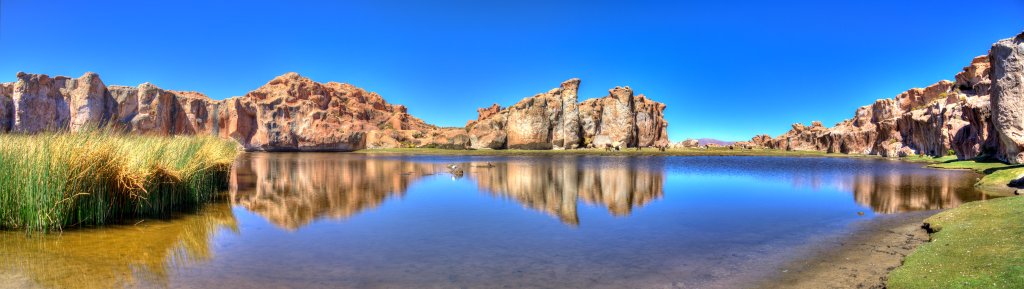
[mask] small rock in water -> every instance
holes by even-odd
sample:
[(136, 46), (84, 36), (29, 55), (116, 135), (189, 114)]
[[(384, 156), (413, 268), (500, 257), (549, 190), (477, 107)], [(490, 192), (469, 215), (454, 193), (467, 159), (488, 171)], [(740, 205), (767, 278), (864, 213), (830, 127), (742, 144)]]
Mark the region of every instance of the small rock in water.
[(857, 212), (858, 217), (859, 216), (862, 216), (866, 214), (863, 212)]

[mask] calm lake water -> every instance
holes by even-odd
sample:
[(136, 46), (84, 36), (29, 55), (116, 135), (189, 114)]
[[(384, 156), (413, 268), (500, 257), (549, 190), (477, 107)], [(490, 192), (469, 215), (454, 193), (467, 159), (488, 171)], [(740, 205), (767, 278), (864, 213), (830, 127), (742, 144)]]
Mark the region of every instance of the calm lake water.
[[(817, 238), (845, 233), (855, 224), (908, 212), (949, 208), (983, 197), (972, 187), (978, 175), (969, 172), (926, 169), (917, 164), (871, 159), (758, 157), (474, 157), (367, 155), (335, 153), (254, 153), (242, 155), (234, 168), (228, 200), (170, 220), (146, 220), (137, 224), (30, 236), (22, 232), (0, 232), (0, 286), (24, 288), (41, 287), (107, 288), (129, 286), (187, 288), (475, 288), (530, 287), (557, 288), (650, 288), (742, 286), (746, 276), (766, 275)], [(461, 177), (447, 172), (449, 163), (467, 168)]]

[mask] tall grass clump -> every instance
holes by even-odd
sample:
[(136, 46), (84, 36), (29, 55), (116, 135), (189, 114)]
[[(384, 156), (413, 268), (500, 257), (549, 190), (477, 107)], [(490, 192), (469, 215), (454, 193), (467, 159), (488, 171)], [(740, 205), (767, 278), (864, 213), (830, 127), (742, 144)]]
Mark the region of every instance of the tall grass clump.
[(235, 143), (213, 137), (169, 137), (130, 135), (104, 131), (75, 133), (55, 133), (30, 135), (14, 134), (0, 135), (0, 229), (18, 229), (44, 231), (68, 227), (101, 225), (135, 218), (160, 217), (210, 201), (227, 185), (227, 176), (237, 151)]

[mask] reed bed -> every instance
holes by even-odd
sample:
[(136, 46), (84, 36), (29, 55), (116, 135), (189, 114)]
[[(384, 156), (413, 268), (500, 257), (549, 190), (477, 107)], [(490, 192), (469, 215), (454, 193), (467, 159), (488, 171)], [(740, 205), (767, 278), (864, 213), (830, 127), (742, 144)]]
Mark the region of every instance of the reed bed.
[(194, 208), (198, 205), (212, 200), (227, 184), (227, 176), (237, 151), (237, 145), (233, 142), (212, 137), (166, 137), (130, 135), (108, 132), (94, 132), (37, 134), (33, 135), (10, 134), (0, 135), (0, 229), (20, 229), (34, 231), (59, 230), (66, 227), (95, 226), (138, 218), (165, 217), (174, 212)]

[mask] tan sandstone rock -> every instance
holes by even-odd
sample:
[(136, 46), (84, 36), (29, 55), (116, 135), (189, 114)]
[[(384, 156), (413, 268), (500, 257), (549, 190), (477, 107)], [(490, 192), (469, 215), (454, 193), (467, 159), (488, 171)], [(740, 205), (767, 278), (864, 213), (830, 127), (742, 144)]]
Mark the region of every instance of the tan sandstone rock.
[(136, 87), (105, 85), (95, 73), (87, 73), (78, 79), (19, 73), (17, 83), (0, 84), (0, 132), (13, 131), (27, 133), (70, 130), (75, 131), (93, 127), (111, 127), (131, 133), (162, 135), (213, 135), (236, 140), (247, 151), (346, 151), (367, 148), (428, 147), (455, 149), (484, 148), (526, 148), (531, 149), (576, 148), (581, 146), (585, 128), (607, 140), (607, 144), (622, 147), (667, 145), (667, 124), (663, 117), (664, 105), (641, 96), (634, 98), (628, 88), (613, 89), (610, 96), (592, 101), (601, 107), (588, 128), (580, 118), (582, 110), (577, 100), (579, 79), (571, 79), (562, 83), (560, 87), (524, 100), (508, 108), (497, 106), (481, 109), (477, 120), (468, 122), (466, 128), (442, 128), (430, 125), (409, 114), (405, 106), (388, 104), (380, 95), (346, 84), (333, 82), (319, 83), (294, 73), (281, 75), (245, 95), (217, 101), (197, 92), (165, 90), (147, 82)]
[[(616, 146), (615, 143), (625, 144), (625, 147), (635, 146), (636, 140), (636, 128), (634, 110), (633, 91), (628, 87), (616, 87), (610, 90), (608, 96), (596, 100), (602, 107), (601, 112), (600, 121), (598, 122), (594, 146), (601, 147), (608, 145)], [(611, 142), (610, 144), (600, 143), (597, 142), (597, 136), (606, 136)]]
[(1000, 146), (997, 156), (1000, 160), (1015, 164), (1024, 162), (1024, 33), (1012, 38), (1000, 40), (992, 48), (989, 56), (991, 63), (991, 110), (993, 122), (1000, 141)]
[(502, 108), (497, 104), (493, 104), (491, 107), (478, 109), (478, 116), (477, 120), (468, 122), (466, 126), (469, 130), (472, 146), (475, 149), (501, 149), (506, 146), (507, 138), (506, 127), (508, 119), (508, 110)]
[(70, 79), (65, 77), (51, 78), (45, 75), (28, 74), (19, 72), (17, 75), (18, 79), (13, 88), (12, 99), (14, 107), (14, 117), (13, 131), (27, 133), (34, 133), (49, 130), (67, 130), (71, 115), (67, 97), (61, 91)]
[[(279, 151), (283, 150), (306, 151), (350, 151), (366, 147), (365, 136), (368, 131), (393, 129), (402, 130), (408, 129), (429, 130), (435, 128), (408, 114), (404, 106), (387, 104), (379, 94), (369, 92), (351, 85), (333, 82), (319, 83), (294, 73), (287, 73), (272, 80), (263, 86), (241, 97), (245, 100), (235, 103), (235, 112), (253, 112), (256, 122), (255, 131), (247, 140), (236, 138), (249, 150)], [(241, 105), (249, 106), (242, 109), (236, 109)]]
[(664, 114), (665, 104), (653, 101), (648, 99), (642, 94), (634, 98), (634, 112), (637, 137), (637, 142), (635, 146), (642, 147), (662, 147), (667, 146), (669, 142), (667, 134), (667, 122), (664, 121)]
[(525, 99), (508, 108), (507, 125), (507, 147), (514, 149), (540, 149), (563, 148), (576, 148), (579, 144), (579, 111), (577, 103), (577, 95), (580, 79), (571, 79), (562, 83), (560, 87)]

